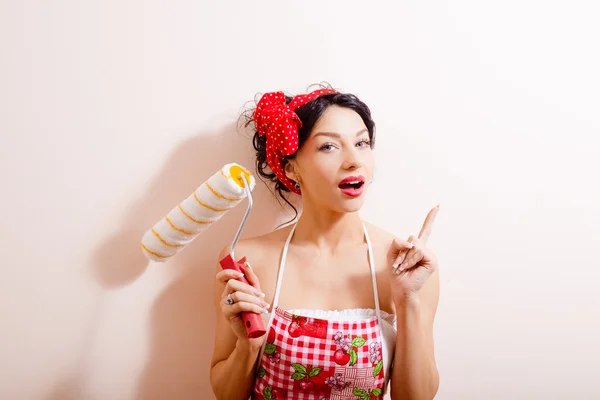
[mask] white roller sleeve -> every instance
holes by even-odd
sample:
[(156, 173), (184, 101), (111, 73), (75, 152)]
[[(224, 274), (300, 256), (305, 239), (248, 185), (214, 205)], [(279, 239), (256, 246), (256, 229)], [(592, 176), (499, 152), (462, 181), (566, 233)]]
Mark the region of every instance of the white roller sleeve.
[(141, 244), (146, 257), (155, 261), (163, 262), (179, 252), (199, 234), (209, 228), (211, 224), (217, 221), (229, 210), (233, 208), (245, 198), (244, 181), (240, 175), (245, 174), (250, 184), (250, 191), (255, 187), (255, 179), (246, 169), (235, 163), (226, 165), (219, 171), (212, 176), (185, 200), (173, 209), (162, 219), (143, 235)]

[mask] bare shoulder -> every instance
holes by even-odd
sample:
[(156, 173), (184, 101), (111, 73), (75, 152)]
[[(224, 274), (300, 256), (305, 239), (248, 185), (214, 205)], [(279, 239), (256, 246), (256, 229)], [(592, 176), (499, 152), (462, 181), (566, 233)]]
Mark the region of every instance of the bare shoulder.
[[(272, 296), (275, 285), (281, 253), (285, 242), (292, 227), (288, 226), (262, 235), (240, 239), (235, 248), (235, 256), (237, 260), (245, 257), (259, 279), (261, 289), (267, 296), (267, 301)], [(222, 249), (218, 259), (221, 259), (230, 253), (230, 244)]]
[[(372, 245), (375, 261), (376, 270), (380, 273), (386, 274), (389, 267), (391, 267), (392, 260), (391, 259), (391, 253), (392, 245), (396, 237), (395, 235), (373, 224), (366, 221), (363, 221), (368, 233)], [(391, 295), (391, 291), (387, 294)]]
[(371, 223), (364, 221), (366, 227), (369, 234), (369, 236), (374, 247), (388, 249), (394, 240), (396, 236), (393, 234)]
[[(257, 263), (256, 267), (260, 268), (261, 261), (272, 256), (272, 253), (279, 253), (282, 248), (291, 227), (283, 227), (285, 228), (278, 229), (263, 235), (240, 239), (236, 246), (235, 250), (236, 258), (240, 259), (245, 256), (254, 268), (254, 263)], [(223, 256), (230, 252), (230, 245), (223, 248), (220, 255)]]

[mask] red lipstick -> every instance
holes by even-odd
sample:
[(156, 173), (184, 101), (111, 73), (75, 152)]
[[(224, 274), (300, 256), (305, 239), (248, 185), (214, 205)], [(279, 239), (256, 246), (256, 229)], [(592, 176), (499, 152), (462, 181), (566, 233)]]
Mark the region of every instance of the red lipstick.
[(357, 176), (350, 176), (343, 179), (338, 185), (343, 194), (352, 197), (356, 197), (361, 195), (364, 189), (365, 178), (361, 175)]

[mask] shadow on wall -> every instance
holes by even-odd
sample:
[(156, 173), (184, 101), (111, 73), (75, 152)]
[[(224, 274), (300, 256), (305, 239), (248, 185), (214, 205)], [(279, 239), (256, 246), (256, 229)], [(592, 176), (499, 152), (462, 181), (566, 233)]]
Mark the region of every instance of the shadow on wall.
[[(252, 155), (253, 150), (250, 137), (234, 124), (230, 124), (219, 131), (212, 133), (202, 133), (181, 143), (176, 147), (160, 172), (152, 181), (147, 184), (148, 189), (137, 202), (131, 205), (125, 212), (118, 230), (101, 244), (93, 256), (93, 271), (99, 284), (105, 288), (113, 288), (128, 284), (142, 274), (149, 264), (140, 247), (140, 242), (143, 234), (179, 203), (186, 198), (204, 181), (228, 163), (236, 162), (253, 171), (254, 167)], [(214, 238), (233, 237), (236, 228), (233, 224), (239, 224), (239, 220), (231, 218), (231, 214), (237, 214), (241, 218), (247, 203), (243, 202), (233, 210), (224, 215), (221, 220), (206, 232), (200, 235), (167, 265), (178, 260), (192, 248), (213, 249), (205, 245), (212, 245), (219, 241)], [(257, 200), (253, 215), (264, 211), (265, 202)], [(264, 185), (258, 184), (252, 196), (260, 192)]]
[[(175, 148), (163, 168), (147, 186), (147, 191), (134, 203), (127, 208), (117, 224), (117, 230), (100, 244), (92, 255), (91, 263), (95, 280), (106, 290), (116, 289), (134, 281), (148, 268), (168, 268), (176, 271), (177, 278), (156, 299), (150, 314), (150, 347), (149, 356), (138, 383), (136, 399), (201, 399), (212, 398), (209, 376), (210, 359), (212, 355), (214, 331), (213, 282), (219, 251), (232, 240), (246, 210), (247, 202), (243, 201), (167, 263), (150, 263), (143, 254), (140, 244), (143, 234), (212, 175), (228, 163), (236, 162), (254, 172), (253, 149), (250, 136), (235, 124), (231, 124), (216, 132), (200, 134), (183, 142)], [(274, 229), (285, 211), (257, 176), (257, 185), (253, 192), (254, 206), (241, 237), (264, 234)], [(84, 385), (82, 368), (78, 368), (74, 375), (62, 381), (46, 396), (47, 400), (79, 399)], [(85, 362), (87, 349), (83, 349), (81, 359)]]
[[(158, 265), (164, 268), (175, 268), (182, 271), (181, 275), (157, 297), (151, 312), (150, 329), (150, 356), (138, 383), (137, 399), (208, 399), (213, 397), (209, 379), (209, 372), (214, 340), (214, 329), (213, 284), (219, 250), (232, 241), (246, 210), (248, 202), (244, 201), (224, 216), (221, 220), (200, 236), (166, 265)], [(152, 210), (139, 219), (144, 221), (136, 232), (132, 245), (138, 251), (141, 235), (175, 205), (185, 198), (205, 180), (227, 163), (236, 162), (252, 170), (251, 160), (253, 148), (249, 139), (237, 132), (233, 125), (216, 135), (203, 135), (186, 142), (178, 148), (174, 155), (173, 160), (151, 187), (152, 198)], [(243, 237), (263, 234), (275, 228), (280, 207), (266, 187), (260, 181), (253, 193), (254, 207), (243, 232)], [(137, 265), (129, 273), (104, 275), (106, 283), (115, 283), (114, 277), (127, 278), (138, 271)], [(191, 171), (199, 171), (195, 179)], [(197, 176), (203, 176), (199, 182)]]

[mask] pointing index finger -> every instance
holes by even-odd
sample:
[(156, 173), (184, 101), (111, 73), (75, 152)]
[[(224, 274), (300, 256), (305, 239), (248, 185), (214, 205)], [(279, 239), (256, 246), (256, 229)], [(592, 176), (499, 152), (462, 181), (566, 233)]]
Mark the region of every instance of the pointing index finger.
[(438, 205), (432, 209), (428, 214), (425, 220), (421, 230), (418, 237), (420, 239), (425, 243), (428, 241), (432, 229), (433, 223), (439, 210), (439, 205)]

